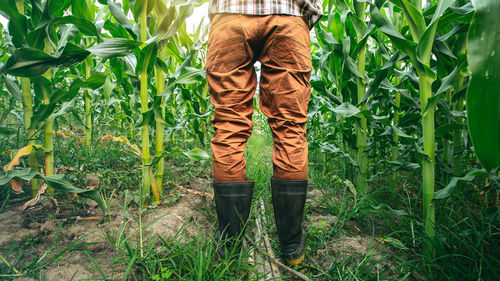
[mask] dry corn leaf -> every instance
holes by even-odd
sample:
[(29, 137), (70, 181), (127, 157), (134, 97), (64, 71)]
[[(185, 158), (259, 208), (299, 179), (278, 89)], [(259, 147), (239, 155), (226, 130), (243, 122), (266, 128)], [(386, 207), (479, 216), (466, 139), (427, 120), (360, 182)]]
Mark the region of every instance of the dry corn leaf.
[(20, 194), (25, 192), (22, 189), (22, 182), (20, 181), (12, 180), (8, 182), (12, 185), (11, 186), (15, 193)]
[(39, 189), (35, 197), (28, 201), (21, 207), (21, 211), (23, 211), (30, 207), (35, 205), (40, 199), (42, 194), (46, 191), (47, 187), (48, 187), (47, 184), (43, 184)]
[(133, 152), (139, 156), (139, 157), (143, 157), (142, 156), (141, 150), (140, 150), (137, 145), (134, 145), (124, 136), (115, 137), (110, 135), (105, 135), (107, 136), (102, 137), (102, 140), (111, 140), (116, 142), (120, 142), (125, 144), (131, 148), (132, 148)]
[(213, 195), (213, 194), (206, 192), (202, 192), (186, 188), (175, 183), (171, 181), (167, 182), (167, 184), (170, 184), (175, 186), (175, 187), (183, 192), (194, 195), (198, 195), (203, 197), (204, 196), (211, 198), (215, 197)]
[(77, 139), (77, 141), (83, 144), (85, 144), (85, 143), (82, 137), (75, 135), (74, 133), (68, 132), (67, 132), (58, 131), (54, 133), (54, 135), (58, 135), (62, 137), (64, 139), (66, 139), (66, 136), (72, 137), (76, 139)]
[(5, 170), (10, 170), (14, 167), (20, 164), (20, 158), (22, 157), (30, 154), (32, 150), (34, 145), (32, 144), (30, 144), (26, 146), (18, 150), (18, 151), (14, 156), (10, 163), (6, 166)]

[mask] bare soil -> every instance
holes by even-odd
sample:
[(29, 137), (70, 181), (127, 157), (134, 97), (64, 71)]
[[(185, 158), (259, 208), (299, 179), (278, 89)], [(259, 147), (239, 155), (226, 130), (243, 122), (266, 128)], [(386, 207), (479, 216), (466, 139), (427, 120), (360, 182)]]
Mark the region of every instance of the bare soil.
[[(118, 245), (125, 242), (136, 244), (139, 236), (137, 219), (138, 211), (129, 206), (124, 213), (123, 206), (123, 198), (118, 198), (110, 203), (109, 210), (101, 224), (102, 212), (97, 204), (92, 201), (87, 201), (87, 208), (77, 211), (65, 210), (63, 205), (58, 213), (52, 199), (44, 198), (37, 205), (24, 211), (20, 211), (21, 203), (8, 207), (0, 216), (0, 253), (6, 256), (13, 247), (25, 247), (24, 251), (34, 256), (42, 256), (53, 242), (54, 247), (44, 260), (49, 260), (68, 247), (72, 247), (73, 250), (65, 252), (61, 258), (50, 264), (44, 269), (41, 278), (50, 281), (92, 279), (105, 277), (112, 280), (122, 280), (127, 265), (118, 261), (123, 256)], [(158, 235), (167, 240), (176, 237), (180, 243), (188, 241), (190, 237), (198, 235), (208, 235), (212, 230), (213, 226), (205, 210), (212, 208), (212, 200), (174, 190), (171, 195), (168, 205), (161, 205), (145, 211), (143, 215), (144, 241), (158, 241)], [(191, 181), (187, 188), (205, 192), (212, 192), (209, 188), (209, 180), (199, 178)], [(29, 255), (24, 255), (24, 262), (28, 263), (32, 261)], [(12, 254), (6, 258), (13, 264), (15, 258)], [(17, 281), (34, 280), (18, 278)], [(99, 219), (85, 220), (90, 217), (96, 217)], [(92, 260), (98, 265), (99, 271)]]

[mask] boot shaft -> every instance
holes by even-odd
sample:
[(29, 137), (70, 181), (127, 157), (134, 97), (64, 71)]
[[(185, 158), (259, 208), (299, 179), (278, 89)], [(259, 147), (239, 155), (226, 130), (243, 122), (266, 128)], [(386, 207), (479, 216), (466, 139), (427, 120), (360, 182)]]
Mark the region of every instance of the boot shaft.
[(285, 259), (289, 257), (293, 259), (295, 255), (302, 254), (304, 249), (304, 240), (302, 230), (302, 224), (307, 191), (307, 180), (280, 180), (272, 178), (271, 181), (271, 187), (275, 219), (280, 243)]
[(216, 210), (218, 221), (218, 227), (223, 239), (235, 237), (241, 232), (248, 219), (251, 207), (252, 198), (253, 196), (254, 182), (217, 182), (213, 181)]

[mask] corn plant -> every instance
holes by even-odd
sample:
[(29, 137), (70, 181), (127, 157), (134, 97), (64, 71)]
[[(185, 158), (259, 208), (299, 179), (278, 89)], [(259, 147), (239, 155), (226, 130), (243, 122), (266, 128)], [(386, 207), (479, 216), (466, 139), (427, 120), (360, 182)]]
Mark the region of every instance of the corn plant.
[[(32, 97), (31, 82), (29, 78), (23, 77), (21, 79), (22, 101), (24, 117), (24, 127), (27, 133), (26, 137), (28, 141), (29, 145), (36, 145), (35, 134), (35, 130), (31, 126), (31, 119), (33, 115), (33, 104)], [(32, 151), (29, 156), (29, 166), (33, 169), (38, 170), (38, 161), (36, 155), (36, 151)], [(37, 193), (39, 188), (39, 184), (38, 179), (34, 179), (31, 183), (32, 192), (33, 196)], [(24, 1), (16, 1), (17, 9), (19, 10), (19, 14), (24, 15)]]
[[(357, 99), (359, 106), (359, 110), (362, 111), (367, 110), (367, 105), (365, 97), (366, 93), (365, 71), (366, 69), (366, 37), (365, 39), (366, 26), (364, 23), (365, 12), (368, 4), (364, 1), (353, 0), (354, 12), (352, 15), (352, 21), (356, 30), (357, 52), (357, 68), (359, 76), (356, 81), (357, 87)], [(360, 114), (356, 129), (358, 155), (357, 159), (359, 164), (359, 171), (356, 180), (356, 185), (361, 193), (368, 193), (368, 187), (366, 182), (368, 175), (368, 156), (366, 151), (368, 130), (367, 125), (367, 120), (365, 116), (361, 115)]]
[[(406, 53), (410, 58), (418, 76), (419, 82), (419, 90), (422, 121), (423, 139), (424, 152), (422, 160), (423, 190), (423, 203), (425, 232), (431, 241), (435, 238), (435, 215), (433, 198), (434, 194), (435, 174), (435, 125), (434, 112), (439, 96), (433, 98), (432, 91), (432, 84), (436, 79), (436, 75), (431, 68), (431, 61), (432, 49), (440, 17), (444, 12), (448, 8), (452, 5), (453, 1), (440, 1), (429, 23), (427, 23), (422, 11), (422, 2), (401, 0), (398, 4), (405, 14), (412, 39), (412, 41), (402, 36), (380, 11), (378, 6), (373, 5), (371, 8), (371, 15), (377, 27), (390, 38), (395, 47)], [(428, 252), (432, 251), (431, 247), (427, 246)]]
[[(142, 130), (142, 161), (143, 167), (142, 192), (146, 195), (152, 190), (154, 201), (159, 204), (161, 197), (164, 169), (164, 158), (168, 153), (164, 152), (166, 108), (169, 96), (177, 85), (188, 84), (198, 82), (201, 71), (186, 70), (193, 59), (188, 57), (183, 59), (179, 66), (173, 57), (179, 57), (183, 47), (179, 46), (177, 34), (181, 30), (186, 28), (182, 26), (185, 20), (193, 11), (193, 4), (199, 4), (200, 1), (185, 2), (185, 3), (151, 1), (149, 2), (136, 2), (134, 7), (128, 7), (133, 11), (134, 17), (138, 25), (139, 34), (135, 34), (133, 29), (134, 23), (125, 16), (129, 11), (118, 3), (108, 2), (112, 16), (128, 31), (117, 35), (123, 37), (136, 37), (143, 43), (143, 47), (136, 55), (135, 71), (140, 87), (140, 108), (142, 116), (140, 123)], [(152, 160), (150, 154), (150, 129), (155, 128), (155, 156)], [(132, 116), (133, 103), (128, 106), (130, 111), (128, 115)], [(148, 89), (156, 88), (156, 92), (149, 93)], [(153, 173), (152, 166), (153, 162), (157, 170)], [(188, 46), (188, 51), (191, 52), (192, 47)]]

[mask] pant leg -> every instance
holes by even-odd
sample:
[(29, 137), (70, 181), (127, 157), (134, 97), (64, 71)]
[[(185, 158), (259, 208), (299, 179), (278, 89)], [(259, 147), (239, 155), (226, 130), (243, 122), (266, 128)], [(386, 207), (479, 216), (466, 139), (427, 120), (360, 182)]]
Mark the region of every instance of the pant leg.
[(220, 14), (213, 17), (211, 23), (207, 53), (206, 74), (210, 91), (211, 101), (215, 108), (214, 116), (211, 120), (215, 133), (211, 141), (211, 145), (213, 153), (213, 180), (218, 181), (246, 181), (246, 164), (244, 156), (246, 141), (250, 137), (252, 129), (253, 98), (257, 83), (251, 51), (245, 42), (242, 27), (242, 15)]
[(273, 156), (273, 174), (275, 178), (283, 180), (302, 180), (308, 178), (308, 151), (305, 124), (307, 120), (307, 109), (311, 90), (309, 80), (312, 66), (311, 62), (309, 30), (307, 25), (302, 18), (293, 16), (274, 15), (278, 18), (275, 22), (277, 26), (269, 26), (268, 28), (273, 31), (273, 35), (268, 37), (264, 51), (261, 56), (262, 70), (260, 82), (260, 102), (261, 110), (269, 117), (269, 124), (272, 131), (274, 143)]

